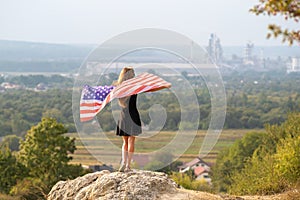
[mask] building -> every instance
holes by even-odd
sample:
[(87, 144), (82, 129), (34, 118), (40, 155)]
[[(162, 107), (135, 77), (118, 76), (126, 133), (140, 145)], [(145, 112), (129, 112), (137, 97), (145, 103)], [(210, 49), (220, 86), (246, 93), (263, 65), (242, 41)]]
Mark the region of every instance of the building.
[(215, 35), (217, 34), (211, 34), (210, 37), (208, 46), (207, 50), (211, 60), (213, 62), (216, 64), (218, 64), (222, 63), (223, 57), (223, 50), (222, 48), (220, 39)]
[(300, 72), (300, 58), (293, 57), (289, 63), (287, 65), (287, 73), (298, 72)]
[(47, 89), (47, 85), (43, 83), (39, 83), (39, 85), (38, 83), (34, 90), (37, 91), (46, 91)]
[(210, 184), (211, 184), (211, 178), (209, 174), (210, 171), (205, 168), (201, 166), (197, 166), (199, 167), (194, 168), (194, 175), (196, 178), (194, 179), (199, 180), (203, 180)]
[(3, 82), (1, 85), (2, 88), (7, 89), (22, 89), (23, 87), (19, 85), (7, 82)]
[(211, 184), (211, 179), (209, 173), (211, 170), (211, 165), (207, 163), (202, 159), (199, 157), (196, 158), (189, 162), (185, 163), (182, 165), (177, 168), (179, 168), (179, 172), (182, 173), (189, 172), (187, 171), (192, 170), (196, 180), (204, 180), (208, 183)]
[(189, 170), (193, 170), (197, 167), (201, 166), (202, 167), (208, 171), (210, 171), (211, 167), (210, 168), (210, 164), (206, 163), (204, 160), (199, 157), (196, 158), (189, 162), (185, 163), (182, 165), (177, 168), (179, 168), (179, 172), (183, 173), (188, 171)]
[(244, 49), (243, 64), (246, 65), (254, 65), (253, 51), (254, 45), (252, 42), (248, 42), (246, 45), (246, 47)]

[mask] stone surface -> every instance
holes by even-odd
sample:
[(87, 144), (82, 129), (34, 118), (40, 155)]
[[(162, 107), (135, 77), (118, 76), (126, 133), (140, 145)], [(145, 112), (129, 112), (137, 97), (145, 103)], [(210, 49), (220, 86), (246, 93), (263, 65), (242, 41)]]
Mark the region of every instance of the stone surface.
[(59, 182), (53, 187), (48, 196), (48, 200), (76, 199), (80, 200), (103, 199), (160, 199), (165, 194), (175, 194), (177, 191), (177, 184), (172, 180), (168, 178), (166, 174), (162, 173), (148, 171), (136, 170), (127, 173), (117, 172), (110, 173), (110, 172), (105, 170), (100, 172), (92, 173), (86, 175), (82, 177), (79, 177), (73, 180)]
[(106, 170), (99, 172), (91, 173), (73, 180), (63, 181), (58, 182), (51, 190), (48, 196), (48, 200), (128, 200), (187, 200), (264, 200), (299, 199), (300, 195), (300, 192), (297, 190), (277, 195), (265, 196), (233, 196), (225, 194), (221, 195), (216, 195), (204, 192), (183, 189), (178, 187), (176, 183), (163, 173), (139, 170), (133, 170), (135, 171), (125, 173), (121, 172), (115, 172), (111, 173)]

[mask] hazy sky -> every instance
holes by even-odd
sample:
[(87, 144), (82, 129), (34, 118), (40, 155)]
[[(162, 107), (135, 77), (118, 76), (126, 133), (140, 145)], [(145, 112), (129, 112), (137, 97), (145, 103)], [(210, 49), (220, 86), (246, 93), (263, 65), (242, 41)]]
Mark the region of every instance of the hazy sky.
[(250, 8), (257, 3), (257, 0), (143, 0), (43, 0), (0, 0), (0, 39), (31, 41), (57, 43), (88, 43), (99, 44), (108, 39), (123, 32), (141, 28), (159, 28), (172, 30), (185, 35), (201, 45), (206, 45), (209, 37), (210, 33), (216, 33), (221, 40), (222, 45), (244, 45), (247, 41), (251, 41), (258, 45), (281, 45), (281, 38), (266, 40), (267, 28), (268, 23), (275, 22), (291, 28), (299, 27), (299, 24), (291, 23), (286, 22), (280, 18), (272, 18), (265, 16), (256, 16), (248, 11)]

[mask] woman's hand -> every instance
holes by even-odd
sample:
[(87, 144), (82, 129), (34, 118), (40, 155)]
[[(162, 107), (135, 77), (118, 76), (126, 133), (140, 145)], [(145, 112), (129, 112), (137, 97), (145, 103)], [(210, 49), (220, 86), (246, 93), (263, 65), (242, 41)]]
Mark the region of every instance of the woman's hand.
[(128, 103), (130, 96), (126, 97), (124, 97), (119, 99), (119, 104), (122, 108), (126, 108), (128, 105)]

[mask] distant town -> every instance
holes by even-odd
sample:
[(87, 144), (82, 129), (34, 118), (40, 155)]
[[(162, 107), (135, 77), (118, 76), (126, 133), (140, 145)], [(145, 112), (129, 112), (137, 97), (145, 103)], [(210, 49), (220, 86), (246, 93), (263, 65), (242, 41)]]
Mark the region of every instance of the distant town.
[[(298, 56), (289, 56), (284, 58), (278, 55), (277, 58), (266, 58), (264, 55), (264, 50), (261, 48), (256, 49), (254, 43), (250, 42), (246, 43), (244, 47), (242, 57), (236, 56), (238, 55), (233, 54), (231, 58), (224, 58), (224, 51), (221, 44), (220, 40), (215, 34), (211, 34), (209, 41), (209, 44), (207, 48), (208, 53), (213, 62), (217, 64), (221, 68), (231, 68), (235, 70), (248, 70), (263, 71), (274, 70), (278, 69), (285, 70), (287, 73), (300, 72), (300, 52), (298, 52)], [(255, 54), (254, 51), (258, 52), (259, 49), (259, 54)]]
[[(95, 49), (96, 45), (66, 45), (37, 43), (0, 40), (0, 77), (4, 77), (24, 75), (42, 75), (49, 76), (56, 74), (67, 77), (73, 78), (79, 75), (80, 68), (93, 49)], [(207, 44), (203, 47), (207, 54), (208, 63), (212, 63), (223, 73), (240, 72), (252, 70), (257, 71), (280, 71), (283, 73), (295, 73), (300, 72), (300, 47), (278, 46), (273, 47), (271, 46), (256, 46), (254, 42), (248, 41), (242, 46), (223, 46), (221, 40), (216, 34), (212, 33), (208, 38)], [(109, 54), (116, 48), (122, 48), (115, 46), (107, 50), (107, 60), (95, 61), (92, 59), (85, 63), (90, 74), (95, 73), (117, 73), (125, 65), (132, 65), (143, 71), (153, 69), (165, 75), (176, 75), (185, 72), (192, 77), (193, 72), (188, 70), (192, 67), (190, 64), (167, 54), (153, 51), (140, 51), (114, 61), (109, 60)], [(191, 44), (183, 47), (188, 59), (193, 60), (193, 53), (194, 49), (193, 42)], [(6, 82), (1, 82), (1, 88), (12, 89), (20, 88), (21, 86)], [(36, 90), (43, 90), (48, 87), (42, 83), (36, 86)], [(176, 69), (178, 73), (171, 72), (167, 67)], [(203, 68), (209, 68), (212, 66), (204, 65)]]

